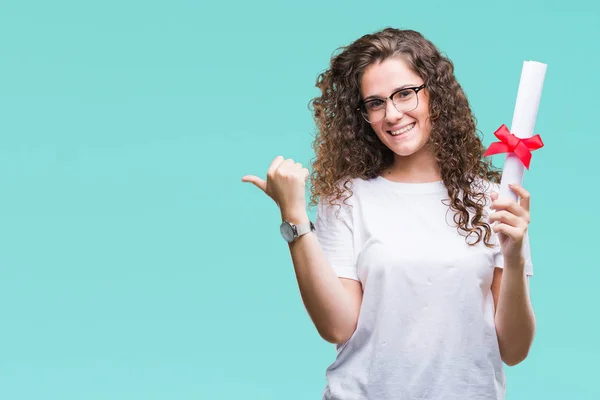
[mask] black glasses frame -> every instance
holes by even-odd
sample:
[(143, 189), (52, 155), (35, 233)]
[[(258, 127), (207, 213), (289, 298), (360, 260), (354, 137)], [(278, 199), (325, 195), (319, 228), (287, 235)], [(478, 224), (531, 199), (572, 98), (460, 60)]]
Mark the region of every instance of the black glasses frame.
[[(405, 87), (395, 91), (391, 95), (386, 98), (379, 98), (371, 99), (367, 101), (361, 101), (359, 105), (356, 110), (360, 112), (363, 118), (369, 123), (372, 123), (368, 120), (363, 111), (363, 107), (369, 102), (379, 100), (383, 100), (387, 102), (388, 99), (392, 101), (392, 103), (397, 110), (401, 113), (401, 110), (398, 110), (396, 104), (393, 100), (393, 97), (398, 93), (403, 91), (410, 90), (414, 91), (417, 98), (417, 105), (415, 109), (418, 107), (418, 93), (427, 86), (424, 82), (423, 84), (419, 86), (409, 87)], [(386, 114), (384, 113), (383, 119)], [(372, 122), (378, 122), (377, 120)], [(411, 109), (407, 111), (412, 111)]]

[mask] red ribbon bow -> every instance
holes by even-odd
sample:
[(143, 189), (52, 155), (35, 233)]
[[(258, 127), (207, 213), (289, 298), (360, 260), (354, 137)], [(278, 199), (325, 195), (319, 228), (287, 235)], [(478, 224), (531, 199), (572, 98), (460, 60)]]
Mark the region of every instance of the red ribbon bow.
[(544, 145), (539, 134), (537, 134), (530, 138), (521, 139), (512, 134), (504, 124), (493, 133), (501, 141), (492, 143), (483, 156), (487, 156), (502, 153), (514, 153), (522, 162), (527, 169), (529, 169), (530, 161), (532, 156), (531, 151), (539, 149)]

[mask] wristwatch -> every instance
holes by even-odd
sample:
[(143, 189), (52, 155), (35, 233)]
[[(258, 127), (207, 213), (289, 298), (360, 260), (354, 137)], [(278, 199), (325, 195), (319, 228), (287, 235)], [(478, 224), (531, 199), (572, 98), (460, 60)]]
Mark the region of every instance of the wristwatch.
[(307, 233), (315, 231), (315, 227), (312, 221), (303, 224), (295, 225), (287, 221), (283, 221), (280, 226), (280, 230), (281, 234), (285, 240), (289, 243), (293, 242), (299, 237)]

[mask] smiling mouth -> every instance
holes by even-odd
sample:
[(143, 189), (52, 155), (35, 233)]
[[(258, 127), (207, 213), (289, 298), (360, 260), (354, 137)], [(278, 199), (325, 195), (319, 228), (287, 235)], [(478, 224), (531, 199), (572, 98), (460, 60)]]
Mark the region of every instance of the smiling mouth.
[(417, 122), (413, 123), (412, 123), (401, 129), (393, 131), (385, 131), (389, 134), (393, 136), (397, 136), (407, 132), (411, 130), (415, 127), (416, 123)]

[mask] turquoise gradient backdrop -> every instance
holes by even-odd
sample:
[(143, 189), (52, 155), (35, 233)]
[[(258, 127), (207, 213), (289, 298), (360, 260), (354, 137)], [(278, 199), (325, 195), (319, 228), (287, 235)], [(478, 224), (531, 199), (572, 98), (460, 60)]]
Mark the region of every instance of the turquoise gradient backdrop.
[(598, 126), (600, 12), (596, 2), (509, 1), (489, 3), (478, 1), (398, 1), (208, 2), (185, 0), (160, 1), (3, 1), (0, 11), (0, 399), (49, 399), (219, 399), (299, 400), (320, 398), (326, 366), (334, 360), (335, 348), (318, 337), (301, 303), (288, 250), (278, 232), (279, 214), (274, 203), (253, 186), (240, 182), (244, 174), (264, 175), (271, 160), (279, 153), (307, 164), (313, 156), (311, 144), (314, 127), (307, 104), (316, 93), (315, 76), (327, 67), (332, 51), (366, 33), (388, 26), (420, 30), (451, 57), (488, 145), (496, 126), (511, 122), (522, 62), (531, 59), (549, 64), (536, 127), (547, 145), (535, 154), (524, 184), (532, 192), (532, 223), (530, 230), (536, 274), (530, 286), (538, 319), (538, 333), (528, 360), (508, 369), (508, 400), (600, 399), (597, 361), (600, 355), (598, 308), (598, 198), (597, 149), (600, 145)]

